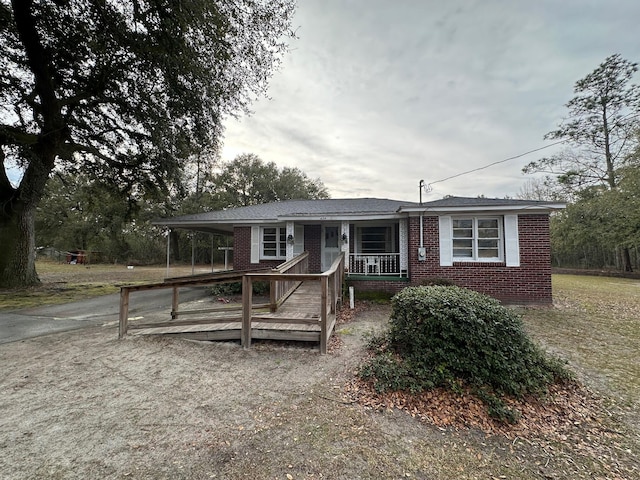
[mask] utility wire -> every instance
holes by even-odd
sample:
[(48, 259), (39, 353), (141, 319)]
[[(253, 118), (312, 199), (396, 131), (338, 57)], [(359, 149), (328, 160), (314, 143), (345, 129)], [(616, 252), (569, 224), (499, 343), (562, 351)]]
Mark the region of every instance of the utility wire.
[(524, 153), (491, 163), (487, 165), (457, 174), (429, 183), (430, 186), (436, 183), (439, 183), (468, 174), (488, 168), (495, 165), (499, 164), (522, 157), (535, 152), (539, 151), (567, 142), (567, 140), (562, 140), (549, 145), (528, 151)]

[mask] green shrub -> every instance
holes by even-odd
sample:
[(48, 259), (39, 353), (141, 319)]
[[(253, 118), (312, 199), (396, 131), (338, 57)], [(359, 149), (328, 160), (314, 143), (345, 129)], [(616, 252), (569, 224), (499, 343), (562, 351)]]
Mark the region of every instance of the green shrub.
[[(210, 291), (212, 296), (233, 296), (242, 294), (242, 282), (228, 282), (224, 283), (215, 284), (211, 286)], [(253, 295), (263, 296), (265, 295), (269, 295), (270, 289), (269, 282), (253, 282)]]
[(490, 413), (505, 420), (513, 421), (517, 416), (506, 407), (500, 398), (504, 396), (522, 397), (527, 394), (541, 395), (550, 384), (569, 375), (559, 360), (550, 358), (526, 336), (520, 316), (492, 298), (473, 291), (453, 286), (420, 286), (406, 288), (392, 298), (392, 314), (389, 329), (382, 339), (378, 338), (372, 346), (375, 354), (360, 370), (360, 377), (374, 381), (375, 390), (404, 390), (415, 392), (436, 387), (445, 387), (459, 389), (461, 385), (469, 386), (488, 405)]
[(242, 291), (242, 282), (229, 282), (227, 283), (221, 283), (215, 284), (210, 287), (210, 291), (212, 296), (229, 296), (240, 295)]

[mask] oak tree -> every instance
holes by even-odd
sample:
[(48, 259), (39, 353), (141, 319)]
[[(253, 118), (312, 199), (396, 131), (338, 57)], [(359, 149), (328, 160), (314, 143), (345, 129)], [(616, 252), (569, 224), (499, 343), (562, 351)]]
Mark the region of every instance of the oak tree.
[(311, 179), (304, 172), (297, 168), (291, 167), (278, 168), (274, 162), (264, 162), (256, 154), (241, 154), (228, 163), (222, 165), (220, 173), (214, 176), (210, 192), (217, 198), (217, 209), (251, 205), (295, 199), (313, 199), (328, 198), (328, 192), (320, 179)]
[[(56, 169), (89, 174), (98, 181), (113, 182), (120, 191), (135, 192), (166, 187), (179, 174), (181, 163), (195, 152), (219, 145), (222, 117), (246, 111), (251, 99), (264, 93), (274, 67), (284, 53), (294, 6), (292, 0), (0, 0), (0, 200), (0, 287), (12, 287), (38, 283), (34, 258), (34, 213), (51, 173)], [(7, 170), (13, 165), (23, 172), (18, 184), (11, 183)]]

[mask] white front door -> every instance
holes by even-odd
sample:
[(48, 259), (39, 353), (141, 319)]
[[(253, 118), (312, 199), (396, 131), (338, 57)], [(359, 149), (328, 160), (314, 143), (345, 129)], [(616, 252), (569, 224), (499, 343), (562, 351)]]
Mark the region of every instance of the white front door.
[(335, 259), (339, 256), (341, 250), (340, 248), (339, 235), (340, 225), (322, 225), (322, 243), (321, 248), (322, 252), (321, 257), (322, 258), (321, 267), (323, 272), (329, 269)]

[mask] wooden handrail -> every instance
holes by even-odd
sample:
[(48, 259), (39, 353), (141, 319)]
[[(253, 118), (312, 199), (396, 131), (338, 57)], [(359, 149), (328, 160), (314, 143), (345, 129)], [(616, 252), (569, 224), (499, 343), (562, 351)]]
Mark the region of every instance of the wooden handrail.
[[(270, 281), (270, 293), (271, 311), (275, 312), (280, 305), (299, 287), (300, 281), (293, 280), (289, 281), (278, 281), (272, 278)], [(301, 254), (271, 270), (274, 272), (285, 274), (292, 273), (308, 273), (308, 261), (309, 253), (306, 251)]]
[(179, 288), (187, 287), (212, 285), (222, 283), (241, 282), (244, 275), (249, 272), (267, 272), (271, 269), (266, 268), (238, 271), (226, 271), (217, 273), (201, 275), (194, 277), (179, 277), (168, 279), (163, 282), (137, 285), (129, 285), (121, 286), (119, 317), (119, 327), (118, 335), (120, 339), (126, 336), (128, 330), (129, 298), (131, 292), (172, 288), (172, 307), (171, 316), (173, 320), (178, 317)]
[[(252, 304), (252, 285), (254, 281), (270, 281), (272, 286), (281, 282), (288, 284), (295, 283), (294, 291), (300, 283), (307, 281), (315, 281), (320, 282), (321, 291), (320, 306), (320, 325), (321, 329), (320, 336), (320, 350), (322, 354), (326, 354), (329, 336), (335, 324), (335, 316), (337, 308), (337, 303), (342, 301), (342, 285), (344, 277), (344, 268), (345, 254), (341, 253), (334, 261), (327, 271), (315, 274), (305, 273), (284, 273), (280, 271), (262, 272), (254, 272), (246, 273), (243, 278), (243, 325), (242, 344), (244, 348), (249, 348), (251, 344)], [(272, 299), (272, 310), (276, 310), (280, 303)], [(333, 319), (329, 323), (329, 315), (334, 315)]]
[(302, 253), (283, 263), (272, 269), (273, 271), (277, 271), (283, 273), (285, 273), (304, 261), (308, 261), (309, 254), (308, 250)]

